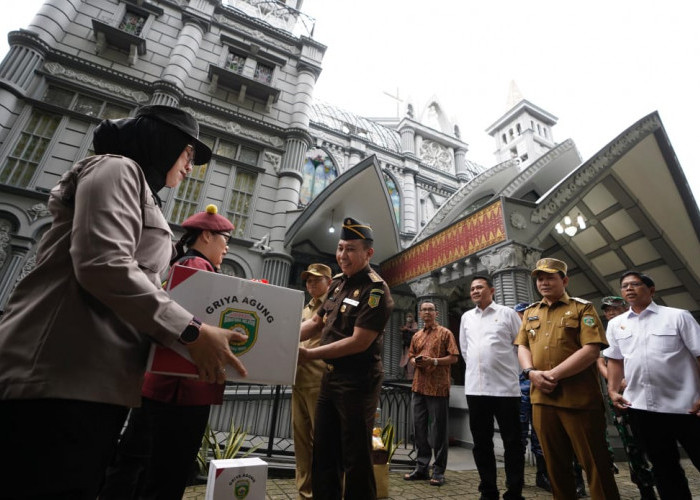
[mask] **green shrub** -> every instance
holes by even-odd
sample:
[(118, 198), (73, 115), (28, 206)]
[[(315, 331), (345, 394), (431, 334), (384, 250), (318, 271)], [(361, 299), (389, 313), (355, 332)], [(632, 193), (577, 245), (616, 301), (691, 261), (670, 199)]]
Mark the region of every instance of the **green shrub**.
[[(209, 461), (213, 459), (231, 459), (236, 458), (239, 453), (247, 435), (247, 432), (243, 430), (242, 426), (236, 427), (232, 419), (228, 435), (219, 442), (215, 433), (207, 423), (202, 441), (202, 445), (197, 456), (197, 461), (199, 469), (201, 475), (207, 475)], [(260, 445), (255, 445), (240, 456), (240, 458), (244, 458), (254, 452)]]
[(395, 443), (395, 428), (393, 424), (390, 419), (388, 419), (382, 430), (381, 435), (382, 441), (388, 453), (387, 463), (390, 463), (393, 456), (398, 447), (401, 443), (401, 441)]

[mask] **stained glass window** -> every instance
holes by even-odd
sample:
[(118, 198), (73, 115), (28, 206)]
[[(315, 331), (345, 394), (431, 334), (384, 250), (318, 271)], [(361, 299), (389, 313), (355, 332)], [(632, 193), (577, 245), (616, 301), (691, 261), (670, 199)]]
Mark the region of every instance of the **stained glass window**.
[(230, 52), (227, 57), (227, 61), (226, 65), (227, 69), (240, 74), (243, 70), (245, 65), (246, 57)]
[(323, 150), (319, 148), (308, 150), (302, 172), (303, 177), (300, 196), (300, 204), (305, 206), (309, 203), (339, 175), (331, 157)]
[(384, 172), (384, 179), (390, 198), (393, 208), (397, 223), (400, 228), (400, 196), (394, 180)]
[(257, 63), (254, 75), (255, 79), (269, 85), (271, 83), (273, 71), (274, 71), (274, 67), (272, 66), (260, 63)]
[(133, 35), (140, 36), (141, 32), (146, 20), (146, 17), (127, 11), (124, 16), (118, 28), (123, 31)]

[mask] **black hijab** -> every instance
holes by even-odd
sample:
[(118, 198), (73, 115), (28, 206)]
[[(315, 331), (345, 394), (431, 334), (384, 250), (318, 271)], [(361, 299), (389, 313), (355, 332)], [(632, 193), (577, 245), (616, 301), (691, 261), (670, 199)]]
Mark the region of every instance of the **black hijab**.
[(139, 116), (135, 118), (102, 121), (94, 131), (93, 143), (96, 154), (114, 154), (127, 157), (135, 161), (142, 170), (147, 182), (160, 205), (160, 200), (156, 194), (165, 186), (166, 176), (187, 145), (192, 143), (191, 137), (175, 127), (149, 116)]

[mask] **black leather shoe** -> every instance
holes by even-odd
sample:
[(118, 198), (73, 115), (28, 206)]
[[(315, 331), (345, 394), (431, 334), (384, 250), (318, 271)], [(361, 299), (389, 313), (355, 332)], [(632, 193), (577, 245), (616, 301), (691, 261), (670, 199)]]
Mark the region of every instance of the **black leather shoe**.
[(535, 482), (536, 486), (546, 491), (551, 492), (552, 490), (550, 482), (547, 475), (541, 471), (536, 474), (536, 480)]
[(405, 474), (404, 476), (404, 480), (410, 481), (419, 480), (428, 480), (429, 478), (428, 474), (425, 472), (420, 471), (416, 469), (410, 473)]

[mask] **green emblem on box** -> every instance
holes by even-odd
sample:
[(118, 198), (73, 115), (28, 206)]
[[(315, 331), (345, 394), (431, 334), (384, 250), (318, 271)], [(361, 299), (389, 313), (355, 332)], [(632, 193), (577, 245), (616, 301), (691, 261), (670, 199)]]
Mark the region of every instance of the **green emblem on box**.
[(258, 334), (259, 318), (256, 313), (247, 310), (228, 308), (221, 312), (219, 327), (229, 329), (233, 329), (240, 328), (249, 335), (245, 342), (239, 343), (233, 343), (229, 344), (231, 351), (237, 356), (244, 354), (253, 347), (257, 340)]
[(250, 488), (250, 481), (247, 479), (239, 479), (234, 485), (234, 494), (236, 499), (239, 500), (245, 499), (248, 495)]

